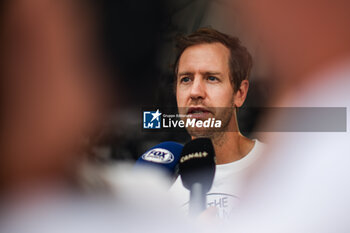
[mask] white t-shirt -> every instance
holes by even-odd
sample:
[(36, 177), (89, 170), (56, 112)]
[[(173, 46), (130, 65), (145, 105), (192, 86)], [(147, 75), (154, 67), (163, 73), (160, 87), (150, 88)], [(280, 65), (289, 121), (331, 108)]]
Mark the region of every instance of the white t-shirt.
[[(212, 186), (207, 195), (207, 207), (213, 206), (218, 208), (218, 216), (225, 219), (229, 216), (232, 210), (237, 204), (239, 202), (240, 196), (245, 184), (251, 165), (258, 159), (264, 145), (256, 139), (255, 144), (252, 150), (243, 158), (237, 161), (220, 165), (216, 165), (216, 170)], [(181, 177), (179, 176), (169, 191), (179, 206), (188, 214), (190, 193), (183, 185), (182, 182)]]

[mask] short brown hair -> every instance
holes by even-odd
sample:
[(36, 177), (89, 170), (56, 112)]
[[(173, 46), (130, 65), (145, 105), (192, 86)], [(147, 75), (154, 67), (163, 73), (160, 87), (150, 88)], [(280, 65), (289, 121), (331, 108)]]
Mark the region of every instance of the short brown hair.
[(201, 44), (220, 43), (229, 49), (230, 53), (229, 64), (231, 81), (233, 85), (235, 93), (239, 89), (241, 82), (249, 77), (252, 66), (252, 58), (247, 49), (243, 46), (242, 46), (240, 41), (237, 37), (233, 37), (223, 33), (211, 28), (201, 28), (189, 35), (179, 35), (176, 39), (176, 44), (177, 54), (174, 66), (175, 81), (177, 80), (178, 68), (180, 58), (185, 49), (191, 46)]

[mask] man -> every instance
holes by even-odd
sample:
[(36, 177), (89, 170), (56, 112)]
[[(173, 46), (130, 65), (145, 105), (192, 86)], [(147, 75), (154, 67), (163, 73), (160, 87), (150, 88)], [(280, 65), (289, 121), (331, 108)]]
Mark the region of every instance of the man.
[[(238, 200), (245, 177), (250, 165), (257, 159), (261, 145), (259, 141), (246, 138), (240, 133), (236, 116), (237, 108), (241, 107), (245, 100), (249, 85), (248, 79), (252, 64), (252, 59), (246, 48), (241, 45), (239, 39), (227, 35), (210, 28), (202, 28), (190, 35), (179, 38), (177, 42), (178, 54), (175, 64), (176, 88), (176, 95), (179, 113), (183, 117), (203, 121), (210, 118), (221, 121), (221, 128), (192, 127), (186, 129), (193, 139), (200, 137), (209, 137), (212, 141), (215, 149), (217, 166), (212, 188), (207, 195), (207, 207), (212, 206), (218, 208), (218, 215), (223, 218), (227, 217)], [(181, 203), (188, 207), (189, 193), (181, 184), (179, 177), (170, 191)]]

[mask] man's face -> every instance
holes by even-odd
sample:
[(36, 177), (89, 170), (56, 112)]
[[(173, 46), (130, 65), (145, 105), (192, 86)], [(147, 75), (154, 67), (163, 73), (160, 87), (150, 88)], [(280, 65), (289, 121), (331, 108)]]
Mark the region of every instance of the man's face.
[[(178, 68), (176, 91), (177, 104), (179, 109), (179, 114), (187, 115), (191, 118), (203, 120), (210, 118), (214, 118), (222, 121), (222, 125), (221, 130), (226, 129), (233, 117), (233, 109), (234, 93), (229, 74), (230, 71), (228, 63), (230, 54), (228, 49), (220, 43), (213, 43), (209, 44), (201, 44), (188, 47), (183, 53), (180, 58)], [(197, 128), (187, 128), (188, 132), (193, 136), (208, 136), (213, 129)]]

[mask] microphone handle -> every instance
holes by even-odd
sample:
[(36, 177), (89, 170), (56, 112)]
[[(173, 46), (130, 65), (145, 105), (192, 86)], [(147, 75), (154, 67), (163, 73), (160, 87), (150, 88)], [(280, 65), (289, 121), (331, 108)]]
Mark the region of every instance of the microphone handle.
[(201, 213), (206, 209), (206, 194), (203, 190), (203, 187), (201, 183), (196, 182), (192, 184), (190, 194), (190, 199), (189, 212), (190, 216), (195, 217), (199, 215)]

